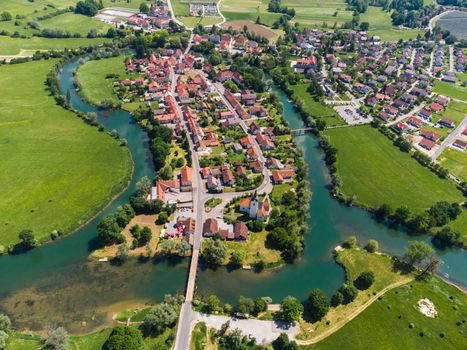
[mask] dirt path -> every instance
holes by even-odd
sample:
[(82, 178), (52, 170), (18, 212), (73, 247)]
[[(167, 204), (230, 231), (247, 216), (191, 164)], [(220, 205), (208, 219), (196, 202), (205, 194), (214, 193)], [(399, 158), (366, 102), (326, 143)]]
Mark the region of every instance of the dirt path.
[(380, 297), (390, 290), (406, 284), (413, 280), (411, 279), (408, 280), (404, 280), (396, 282), (386, 287), (379, 292), (373, 296), (366, 302), (355, 310), (348, 318), (342, 321), (337, 323), (333, 326), (332, 326), (324, 332), (312, 339), (306, 340), (295, 340), (300, 345), (309, 345), (314, 344), (324, 339), (340, 329), (356, 317)]

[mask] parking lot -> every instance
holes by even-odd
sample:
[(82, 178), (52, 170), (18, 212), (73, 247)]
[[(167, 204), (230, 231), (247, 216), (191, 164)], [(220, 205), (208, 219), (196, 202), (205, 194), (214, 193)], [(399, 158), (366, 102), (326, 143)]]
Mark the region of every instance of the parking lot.
[(357, 107), (351, 104), (349, 104), (345, 105), (335, 106), (334, 109), (348, 125), (356, 125), (367, 124), (371, 122), (372, 118), (370, 117), (366, 117), (359, 111), (359, 107)]

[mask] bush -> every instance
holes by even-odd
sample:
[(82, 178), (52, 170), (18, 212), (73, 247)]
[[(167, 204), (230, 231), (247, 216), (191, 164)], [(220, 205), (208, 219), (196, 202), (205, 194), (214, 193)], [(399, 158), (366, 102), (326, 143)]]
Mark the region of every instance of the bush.
[(357, 288), (361, 290), (365, 290), (367, 289), (373, 284), (374, 280), (374, 276), (373, 272), (369, 271), (367, 271), (361, 273), (354, 282), (354, 284)]
[(365, 248), (368, 252), (373, 253), (377, 251), (379, 246), (378, 242), (376, 240), (370, 239), (365, 247)]
[(106, 350), (127, 350), (138, 349), (142, 346), (143, 342), (141, 331), (138, 329), (133, 327), (117, 326), (112, 331), (106, 343)]

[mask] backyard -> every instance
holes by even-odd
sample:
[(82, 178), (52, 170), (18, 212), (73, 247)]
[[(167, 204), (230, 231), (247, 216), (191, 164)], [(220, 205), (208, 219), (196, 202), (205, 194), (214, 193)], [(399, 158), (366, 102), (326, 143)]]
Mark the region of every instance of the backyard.
[(443, 200), (450, 202), (462, 202), (462, 193), (457, 190), (453, 182), (449, 180), (442, 180), (429, 170), (423, 167), (408, 154), (402, 152), (396, 147), (383, 135), (378, 131), (370, 126), (359, 126), (355, 127), (326, 130), (325, 135), (329, 136), (331, 144), (337, 148), (337, 168), (342, 184), (342, 191), (348, 196), (355, 195), (358, 203), (368, 206), (375, 207), (384, 204), (389, 204), (393, 209), (405, 205), (415, 212), (419, 212), (428, 208), (435, 202)]
[(0, 67), (0, 93), (2, 100), (0, 111), (0, 135), (2, 167), (0, 182), (3, 186), (0, 208), (2, 215), (0, 227), (0, 244), (7, 246), (18, 242), (18, 235), (21, 230), (32, 229), (37, 239), (42, 241), (49, 240), (52, 231), (59, 230), (65, 233), (69, 232), (88, 220), (107, 204), (113, 196), (125, 188), (130, 176), (132, 164), (128, 150), (106, 134), (85, 124), (74, 114), (56, 105), (55, 100), (45, 90), (44, 85), (45, 77), (57, 61), (49, 60)]

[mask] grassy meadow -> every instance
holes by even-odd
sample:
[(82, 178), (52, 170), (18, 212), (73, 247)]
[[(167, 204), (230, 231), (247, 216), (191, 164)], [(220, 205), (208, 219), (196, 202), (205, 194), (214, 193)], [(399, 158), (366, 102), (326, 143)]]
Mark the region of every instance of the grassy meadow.
[[(314, 345), (302, 347), (307, 350), (316, 349), (385, 349), (390, 350), (403, 349), (460, 349), (465, 347), (465, 341), (467, 333), (465, 321), (467, 314), (467, 300), (463, 292), (435, 277), (426, 282), (415, 281), (389, 291), (376, 301), (353, 320), (335, 333)], [(438, 313), (438, 317), (432, 318), (425, 316), (419, 311), (417, 303), (421, 298), (427, 298), (432, 301)]]
[(367, 22), (370, 24), (368, 34), (380, 36), (381, 39), (385, 41), (397, 41), (400, 39), (407, 40), (416, 38), (418, 34), (424, 36), (424, 31), (416, 29), (407, 29), (401, 30), (394, 28), (391, 21), (390, 12), (385, 12), (382, 8), (378, 7), (369, 6), (366, 12), (360, 15), (360, 22)]
[(98, 33), (106, 33), (108, 29), (112, 27), (111, 25), (90, 17), (82, 15), (71, 13), (66, 13), (40, 22), (41, 28), (58, 29), (64, 29), (68, 31), (73, 34), (78, 33), (85, 37), (91, 29), (96, 29)]
[(296, 12), (296, 16), (294, 17), (293, 22), (297, 22), (304, 26), (315, 26), (322, 27), (324, 23), (326, 26), (331, 27), (335, 24), (339, 27), (346, 22), (350, 22), (352, 19), (352, 11), (346, 10), (347, 5), (345, 0), (328, 0), (324, 1), (316, 0), (283, 0), (282, 5), (290, 8), (294, 8)]
[(467, 101), (467, 87), (464, 87), (458, 84), (453, 84), (436, 80), (435, 79), (434, 86), (434, 92), (445, 96), (448, 96), (452, 98), (463, 100), (463, 101)]
[(304, 109), (313, 116), (317, 117), (325, 121), (327, 126), (333, 126), (344, 125), (345, 123), (332, 108), (326, 105), (320, 101), (315, 101), (311, 95), (307, 91), (308, 84), (302, 84), (289, 87), (294, 91), (294, 95), (300, 99), (304, 104)]
[(449, 172), (457, 176), (463, 181), (467, 181), (467, 155), (465, 151), (461, 151), (457, 149), (447, 147), (444, 151), (443, 151), (438, 159), (441, 165), (449, 170)]
[(15, 55), (20, 53), (25, 54), (32, 54), (37, 51), (56, 50), (62, 50), (65, 48), (71, 49), (76, 48), (98, 45), (110, 39), (102, 38), (91, 39), (83, 38), (77, 38), (61, 39), (49, 38), (35, 37), (23, 39), (19, 38), (13, 38), (4, 36), (0, 36), (0, 55)]
[(275, 13), (271, 13), (267, 11), (268, 1), (264, 0), (222, 0), (220, 8), (222, 13), (228, 21), (241, 20), (249, 20), (255, 22), (259, 15), (260, 19), (260, 23), (270, 26), (282, 15)]
[(0, 106), (0, 155), (1, 161), (0, 182), (2, 186), (2, 195), (0, 201), (0, 244), (7, 246), (18, 242), (18, 233), (24, 229), (32, 229), (37, 239), (44, 241), (50, 239), (50, 233), (54, 230), (68, 232), (87, 221), (108, 203), (114, 195), (124, 189), (131, 174), (132, 162), (127, 148), (121, 147), (118, 141), (99, 131), (83, 123), (78, 117), (55, 104), (55, 100), (46, 92), (44, 84), (46, 75), (56, 61), (37, 61), (15, 65), (0, 66), (0, 95), (2, 99)]
[(450, 202), (459, 202), (463, 201), (462, 194), (456, 188), (452, 181), (439, 179), (434, 173), (419, 164), (408, 154), (402, 152), (396, 147), (383, 135), (378, 131), (370, 126), (356, 126), (358, 127), (331, 129), (324, 132), (330, 139), (331, 144), (338, 149), (337, 169), (342, 183), (342, 191), (349, 196), (355, 195), (358, 203), (373, 207), (388, 203), (393, 209), (406, 204), (413, 212), (419, 212), (428, 208), (435, 202), (443, 200)]
[[(115, 93), (112, 85), (113, 81), (126, 78), (127, 74), (125, 70), (124, 57), (120, 56), (98, 60), (91, 60), (78, 67), (76, 78), (78, 81), (81, 89), (80, 93), (86, 100), (95, 105), (99, 105), (102, 99), (110, 98), (117, 102), (118, 102), (118, 98)], [(110, 79), (106, 78), (107, 74), (118, 74), (119, 78), (114, 78)]]

